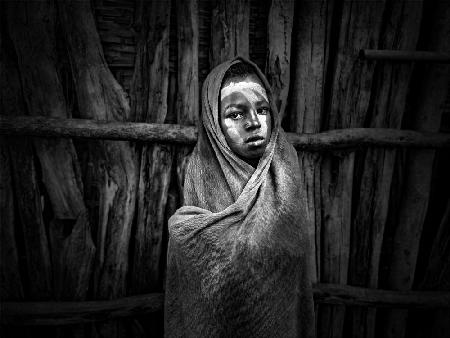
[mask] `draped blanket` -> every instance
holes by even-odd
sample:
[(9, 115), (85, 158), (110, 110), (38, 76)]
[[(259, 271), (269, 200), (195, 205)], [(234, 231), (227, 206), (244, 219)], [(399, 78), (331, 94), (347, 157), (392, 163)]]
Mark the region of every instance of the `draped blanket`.
[[(165, 313), (165, 337), (314, 337), (314, 309), (310, 281), (310, 270), (307, 264), (310, 250), (300, 190), (298, 159), (295, 150), (288, 142), (279, 125), (277, 110), (272, 98), (269, 84), (257, 66), (245, 59), (239, 57), (214, 68), (204, 83), (202, 93), (202, 124), (199, 128), (199, 139), (187, 166), (184, 193), (184, 205), (169, 219), (169, 239)], [(221, 83), (228, 68), (236, 62), (246, 62), (252, 66), (266, 88), (271, 105), (273, 129), (269, 143), (256, 169), (238, 157), (228, 146), (219, 124), (219, 103)]]

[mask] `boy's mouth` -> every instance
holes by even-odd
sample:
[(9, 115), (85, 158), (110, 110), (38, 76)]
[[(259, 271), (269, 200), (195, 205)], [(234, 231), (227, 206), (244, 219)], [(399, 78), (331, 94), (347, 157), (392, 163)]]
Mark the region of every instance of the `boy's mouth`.
[(255, 135), (257, 136), (251, 136), (246, 139), (245, 143), (246, 143), (252, 146), (259, 146), (263, 144), (265, 140), (263, 136)]

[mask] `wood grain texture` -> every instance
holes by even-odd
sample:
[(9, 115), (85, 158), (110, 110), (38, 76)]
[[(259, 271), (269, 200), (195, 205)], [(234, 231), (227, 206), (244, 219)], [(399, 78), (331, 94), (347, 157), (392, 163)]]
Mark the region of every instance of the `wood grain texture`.
[[(19, 300), (24, 298), (24, 291), (19, 270), (19, 254), (16, 241), (16, 221), (14, 195), (10, 156), (8, 146), (7, 137), (0, 137), (0, 216), (1, 214), (0, 237), (1, 244), (0, 251), (0, 299), (7, 300)], [(19, 94), (17, 86), (18, 84), (17, 71), (12, 73), (12, 67), (7, 65), (11, 62), (10, 55), (6, 51), (5, 34), (4, 29), (0, 28), (0, 114), (6, 114), (11, 108), (16, 109), (20, 108), (22, 101), (15, 95)], [(11, 82), (11, 76), (16, 76), (15, 81)]]
[[(430, 195), (430, 188), (435, 151), (431, 150), (422, 150), (408, 152), (406, 161), (405, 187), (398, 212), (397, 225), (393, 240), (393, 249), (387, 285), (393, 289), (400, 290), (410, 290), (413, 285), (419, 246)], [(423, 66), (420, 81), (420, 86), (415, 99), (415, 113), (410, 120), (413, 128), (419, 131), (437, 131), (440, 127), (444, 104), (448, 94), (450, 71), (450, 65), (429, 64)], [(428, 50), (450, 51), (450, 42), (448, 38), (450, 31), (450, 24), (447, 19), (450, 14), (450, 8), (448, 4), (440, 3), (433, 8), (430, 31), (433, 35), (425, 42)], [(393, 311), (387, 316), (383, 331), (386, 337), (404, 337), (408, 311)]]
[[(420, 284), (420, 289), (425, 290), (443, 290), (450, 291), (450, 285), (449, 281), (450, 271), (450, 262), (448, 258), (450, 254), (450, 199), (448, 202), (433, 243), (429, 259), (428, 267), (425, 273), (423, 280)], [(434, 312), (430, 331), (424, 332), (424, 336), (429, 333), (431, 337), (436, 338), (443, 337), (450, 329), (450, 324), (448, 320), (450, 313), (450, 309), (439, 309)]]
[(268, 51), (265, 74), (268, 80), (271, 85), (276, 105), (279, 111), (280, 121), (282, 120), (285, 113), (290, 83), (291, 72), (290, 68), (291, 64), (291, 37), (293, 25), (294, 9), (294, 1), (290, 1), (272, 0), (269, 12), (267, 34), (268, 43), (267, 47)]
[[(165, 209), (170, 182), (173, 157), (172, 146), (165, 144), (150, 144), (139, 147), (140, 158), (139, 181), (137, 195), (137, 204), (136, 231), (134, 235), (134, 245), (133, 268), (131, 278), (131, 293), (136, 294), (158, 290), (161, 286), (162, 281), (161, 266), (163, 231), (165, 225)], [(142, 6), (142, 29), (138, 44), (138, 53), (133, 82), (133, 88), (141, 88), (133, 100), (136, 113), (135, 119), (142, 122), (153, 123), (162, 123), (166, 120), (168, 109), (169, 59), (170, 14), (171, 10), (170, 3), (159, 1), (150, 1)]]
[[(23, 256), (25, 264), (23, 279), (34, 282), (24, 285), (17, 279), (20, 272), (18, 262), (14, 262), (14, 251), (5, 256), (11, 258), (10, 273), (10, 277), (16, 276), (16, 283), (13, 293), (7, 298), (23, 295), (32, 300), (47, 300), (52, 298), (52, 269), (46, 229), (42, 214), (43, 210), (42, 199), (36, 172), (35, 162), (36, 158), (30, 140), (22, 137), (11, 137), (9, 138), (2, 138), (5, 154), (9, 160), (12, 187), (14, 198), (14, 205), (19, 211), (14, 226), (20, 227), (20, 237), (10, 238), (12, 242), (3, 244), (6, 239), (2, 238), (2, 250), (12, 249), (10, 244), (17, 248), (16, 238), (23, 243), (23, 252), (16, 251), (17, 258)], [(15, 56), (10, 47), (1, 49), (0, 68), (0, 115), (11, 116), (17, 114), (26, 115), (26, 108), (23, 99), (19, 73), (17, 65), (14, 60)], [(2, 235), (13, 236), (12, 229), (8, 229), (8, 224), (12, 221), (11, 214), (5, 213), (5, 219), (2, 213)], [(4, 206), (13, 207), (12, 200), (7, 200), (1, 203), (8, 203)], [(2, 47), (6, 47), (5, 41), (2, 34)], [(9, 209), (8, 213), (14, 213), (15, 209)], [(1, 166), (8, 165), (8, 160), (6, 163), (2, 162)], [(15, 281), (11, 280), (7, 283)]]
[(211, 68), (238, 55), (249, 58), (249, 21), (250, 7), (249, 0), (215, 0), (212, 11), (210, 57), (210, 62)]
[[(83, 188), (77, 155), (71, 139), (34, 139), (34, 144), (40, 163), (45, 189), (49, 197), (53, 214), (48, 226), (48, 232), (52, 261), (52, 271), (54, 290), (53, 296), (57, 299), (84, 300), (88, 290), (95, 250), (90, 233), (90, 223), (85, 215), (87, 211), (83, 199)], [(8, 23), (9, 31), (17, 53), (25, 100), (29, 111), (33, 114), (62, 118), (70, 117), (58, 69), (55, 30), (54, 32), (56, 10), (50, 1), (20, 2), (8, 3)], [(71, 331), (64, 334), (73, 336)], [(79, 236), (81, 230), (83, 235)]]
[(1, 219), (0, 236), (1, 242), (0, 279), (1, 283), (0, 290), (0, 297), (3, 301), (8, 300), (19, 300), (24, 298), (24, 293), (19, 271), (19, 266), (17, 245), (15, 237), (16, 236), (14, 208), (14, 204), (10, 156), (7, 146), (7, 139), (1, 136), (0, 141), (0, 161), (2, 164), (0, 167), (0, 209)]
[[(361, 163), (358, 169), (360, 179), (359, 198), (354, 199), (352, 207), (355, 211), (351, 232), (352, 238), (348, 281), (350, 285), (378, 288), (379, 265), (385, 228), (390, 202), (390, 194), (396, 155), (396, 150), (390, 149), (368, 148), (359, 160)], [(413, 64), (388, 64), (384, 63), (377, 65), (370, 101), (374, 102), (373, 107), (369, 107), (370, 121), (370, 127), (400, 129), (407, 102), (407, 95), (410, 88)], [(382, 36), (379, 41), (379, 47), (394, 50), (412, 50), (416, 49), (419, 36), (420, 26), (416, 23), (421, 21), (422, 11), (422, 5), (420, 1), (414, 2), (404, 1), (391, 4), (383, 19)], [(376, 311), (372, 309), (356, 309), (348, 311), (351, 324), (352, 336), (371, 338), (375, 337), (375, 321)]]
[[(359, 50), (377, 46), (380, 36), (385, 3), (375, 2), (345, 1), (341, 6), (338, 20), (339, 34), (332, 78), (332, 85), (329, 100), (328, 114), (322, 122), (322, 126), (326, 129), (337, 129), (355, 127), (363, 127), (369, 113), (371, 93), (375, 64), (361, 61), (358, 56)], [(344, 152), (324, 157), (321, 164), (321, 190), (322, 201), (321, 205), (323, 209), (321, 235), (323, 239), (321, 251), (322, 256), (321, 277), (321, 282), (347, 284), (350, 250), (350, 240), (352, 216), (352, 209), (355, 160), (355, 152)], [(319, 337), (342, 337), (343, 331), (345, 308), (341, 307), (324, 307), (318, 318), (322, 321), (319, 327)]]
[(360, 56), (368, 60), (378, 60), (406, 62), (423, 62), (450, 63), (450, 54), (443, 53), (437, 52), (424, 51), (410, 50), (399, 50), (381, 49), (371, 50), (367, 49), (360, 51)]
[[(292, 88), (292, 94), (290, 98), (290, 120), (296, 133), (319, 133), (323, 110), (324, 86), (326, 75), (326, 68), (329, 46), (329, 33), (333, 2), (302, 2), (297, 5), (298, 20), (293, 31), (296, 49), (293, 53), (293, 62), (295, 66)], [(312, 275), (314, 281), (320, 280), (321, 234), (321, 206), (320, 195), (321, 189), (320, 168), (321, 158), (320, 154), (308, 152), (309, 147), (303, 147), (295, 141), (293, 135), (288, 134), (290, 140), (298, 150), (307, 150), (298, 152), (300, 170), (303, 185), (301, 189), (305, 193), (306, 213), (311, 228), (310, 233), (313, 250), (311, 265), (314, 271)]]
[[(88, 143), (88, 166), (89, 170), (84, 179), (87, 199), (98, 201), (98, 207), (90, 209), (91, 215), (98, 214), (98, 221), (96, 243), (96, 256), (93, 285), (93, 296), (98, 299), (110, 299), (125, 295), (129, 259), (128, 254), (132, 223), (134, 215), (137, 180), (135, 154), (128, 142), (97, 141)], [(80, 116), (87, 119), (126, 121), (130, 116), (130, 108), (125, 92), (115, 79), (107, 66), (89, 2), (84, 2), (67, 0), (57, 2), (61, 24), (67, 47), (71, 65)], [(106, 337), (124, 336), (123, 327), (108, 322), (97, 326), (97, 334)]]
[[(177, 124), (184, 125), (196, 126), (199, 119), (199, 102), (200, 98), (199, 93), (198, 70), (199, 44), (198, 2), (198, 0), (185, 0), (177, 2), (177, 29), (178, 51), (184, 51), (178, 54), (178, 67), (177, 82), (178, 86), (176, 107), (177, 117)], [(178, 188), (181, 199), (181, 204), (183, 204), (183, 194), (185, 171), (192, 147), (177, 147), (176, 152), (177, 169), (176, 167)]]

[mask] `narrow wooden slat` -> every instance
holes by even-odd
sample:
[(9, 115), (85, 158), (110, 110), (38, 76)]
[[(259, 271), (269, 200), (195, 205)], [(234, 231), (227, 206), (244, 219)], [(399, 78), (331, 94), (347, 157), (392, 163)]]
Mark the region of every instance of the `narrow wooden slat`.
[(360, 51), (360, 56), (365, 59), (370, 60), (398, 61), (404, 61), (411, 62), (409, 61), (420, 62), (446, 63), (450, 63), (450, 53), (443, 53), (426, 51), (406, 50), (381, 50), (365, 49)]
[[(199, 89), (198, 74), (199, 52), (199, 31), (198, 8), (198, 0), (183, 0), (177, 2), (177, 28), (178, 50), (183, 52), (178, 54), (178, 68), (177, 81), (178, 87), (176, 107), (177, 117), (177, 122), (181, 125), (187, 125), (196, 126), (198, 121), (199, 109)], [(184, 185), (185, 171), (192, 147), (184, 146), (180, 146), (176, 148), (177, 173), (178, 187), (181, 205), (184, 199), (183, 192)]]
[(278, 109), (281, 121), (284, 115), (287, 102), (290, 81), (291, 47), (291, 36), (293, 24), (294, 8), (294, 1), (272, 0), (268, 20), (268, 26), (267, 30), (268, 36), (268, 52), (266, 64), (266, 75), (268, 80), (271, 85), (276, 105)]
[[(186, 144), (195, 144), (197, 136), (196, 127), (173, 124), (141, 123), (101, 121), (82, 119), (57, 119), (38, 117), (29, 117), (20, 116), (16, 117), (0, 117), (0, 134), (15, 136), (25, 135), (43, 137), (75, 137), (93, 139), (122, 140)], [(381, 128), (346, 128), (311, 134), (286, 133), (288, 140), (298, 149), (312, 150), (313, 151), (365, 147), (369, 146), (388, 147), (437, 148), (450, 148), (450, 135), (446, 133), (433, 133)]]
[[(72, 302), (2, 302), (1, 324), (22, 326), (31, 325), (63, 325), (108, 320), (108, 319), (128, 317), (153, 313), (161, 310), (164, 304), (164, 293), (153, 293), (126, 297), (113, 300)], [(420, 308), (424, 309), (439, 308), (445, 309), (450, 308), (450, 292), (428, 291), (409, 291), (403, 292), (384, 290), (371, 289), (341, 285), (320, 283), (313, 287), (315, 301), (319, 303), (347, 305), (351, 306), (358, 305), (362, 306), (381, 307)]]

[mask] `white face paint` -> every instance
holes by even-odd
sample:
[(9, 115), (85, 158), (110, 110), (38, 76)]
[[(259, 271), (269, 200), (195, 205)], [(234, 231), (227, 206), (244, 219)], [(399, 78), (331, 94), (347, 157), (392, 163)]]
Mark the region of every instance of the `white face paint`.
[(239, 82), (231, 82), (225, 86), (221, 90), (221, 99), (223, 99), (229, 95), (235, 92), (241, 92), (251, 102), (255, 102), (259, 99), (257, 93), (261, 96), (268, 102), (269, 102), (266, 91), (259, 83), (251, 81), (241, 81)]
[(267, 94), (259, 79), (256, 75), (251, 75), (241, 80), (232, 80), (226, 83), (221, 90), (221, 97), (219, 121), (226, 140), (230, 148), (238, 155), (242, 158), (251, 162), (261, 157), (264, 152), (271, 135), (271, 117), (270, 106)]

